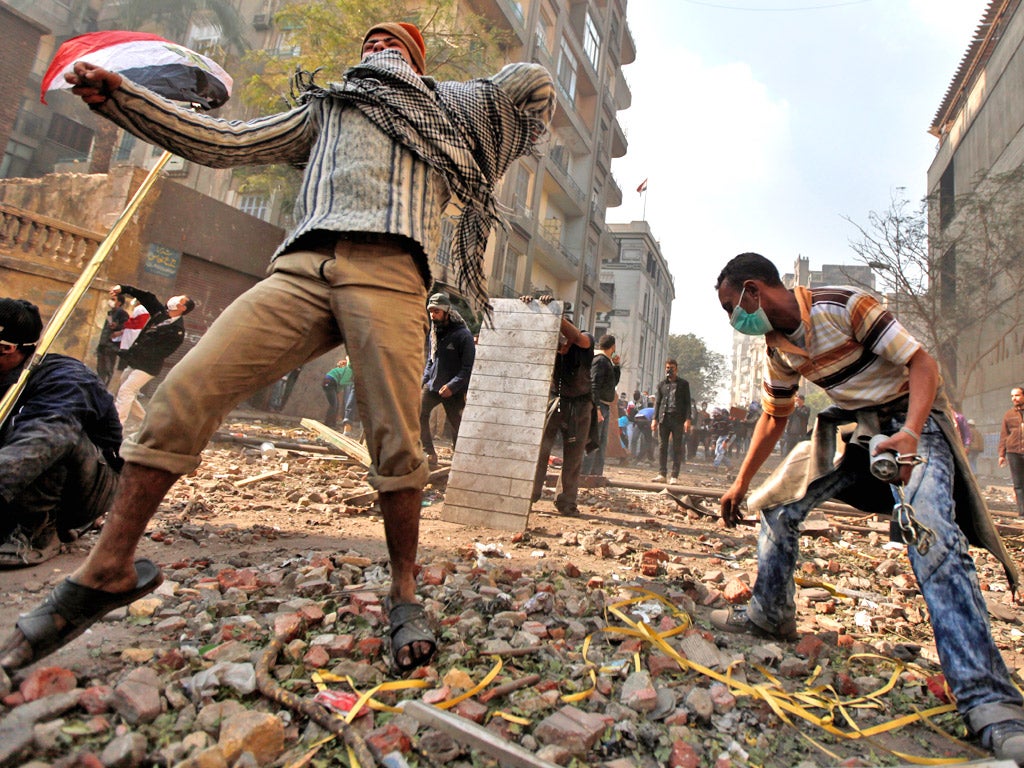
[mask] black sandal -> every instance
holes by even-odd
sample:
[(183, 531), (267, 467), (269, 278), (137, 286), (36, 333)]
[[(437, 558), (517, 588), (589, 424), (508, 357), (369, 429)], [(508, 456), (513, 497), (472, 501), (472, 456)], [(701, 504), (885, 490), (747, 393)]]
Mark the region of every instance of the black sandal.
[[(389, 614), (391, 649), (392, 658), (396, 668), (404, 673), (428, 664), (436, 652), (436, 640), (429, 626), (425, 611), (421, 603), (400, 603), (389, 606)], [(404, 665), (398, 662), (398, 652), (403, 648), (409, 648), (410, 662)], [(429, 643), (430, 649), (425, 653), (414, 653), (413, 645), (421, 642)]]
[[(113, 593), (88, 587), (74, 582), (67, 578), (57, 585), (38, 607), (18, 619), (16, 626), (25, 640), (31, 651), (31, 655), (14, 656), (14, 643), (10, 640), (0, 661), (0, 665), (10, 672), (35, 662), (70, 642), (112, 610), (125, 606), (156, 589), (164, 581), (160, 568), (148, 559), (139, 559), (134, 563), (137, 576), (137, 587), (123, 592)], [(56, 615), (62, 617), (66, 623), (58, 629), (55, 619)]]

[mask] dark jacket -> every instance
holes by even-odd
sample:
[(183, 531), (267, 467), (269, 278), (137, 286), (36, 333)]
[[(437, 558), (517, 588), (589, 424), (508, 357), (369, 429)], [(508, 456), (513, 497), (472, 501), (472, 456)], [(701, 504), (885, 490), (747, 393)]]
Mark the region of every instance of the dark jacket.
[[(685, 379), (677, 376), (675, 391), (675, 418), (684, 421), (690, 418), (691, 408), (691, 400), (689, 384)], [(671, 383), (664, 378), (657, 386), (655, 408), (656, 420), (660, 423), (664, 422), (669, 412), (668, 407), (669, 403), (668, 394)]]
[(551, 387), (551, 395), (566, 398), (589, 397), (591, 392), (590, 372), (594, 356), (594, 340), (592, 335), (586, 332), (581, 332), (590, 339), (590, 346), (584, 348), (572, 343), (564, 354), (556, 354)]
[(461, 316), (455, 310), (448, 310), (449, 322), (439, 331), (435, 325), (431, 331), (429, 352), (422, 379), (422, 383), (432, 392), (437, 392), (446, 384), (454, 395), (464, 394), (468, 387), (475, 359), (475, 343), (472, 333)]
[[(122, 437), (122, 429), (112, 398), (94, 372), (76, 359), (56, 354), (48, 354), (30, 376), (10, 416), (0, 430), (0, 502), (8, 503), (65, 455), (69, 446), (77, 443), (83, 433), (102, 451), (107, 463), (119, 470), (122, 463), (119, 454)], [(21, 371), (19, 367), (0, 378), (0, 394), (4, 393), (17, 379)]]
[(131, 286), (121, 286), (122, 292), (139, 300), (151, 314), (149, 320), (134, 343), (126, 350), (122, 350), (119, 354), (125, 365), (145, 372), (153, 376), (158, 376), (167, 357), (174, 353), (183, 342), (185, 334), (183, 315), (173, 319), (168, 315), (165, 305), (153, 294)]
[(607, 355), (595, 352), (591, 367), (591, 389), (593, 400), (595, 406), (603, 403), (607, 404), (616, 400), (616, 389), (619, 382), (621, 373), (620, 366), (613, 363)]

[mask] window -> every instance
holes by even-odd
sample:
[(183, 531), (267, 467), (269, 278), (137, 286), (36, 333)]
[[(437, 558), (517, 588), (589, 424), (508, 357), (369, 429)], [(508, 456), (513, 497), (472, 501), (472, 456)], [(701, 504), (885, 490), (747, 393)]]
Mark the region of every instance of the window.
[(529, 194), (531, 178), (530, 172), (525, 167), (520, 167), (516, 179), (516, 185), (514, 197), (514, 208), (517, 213), (521, 213), (528, 218), (531, 214), (530, 198)]
[(14, 178), (24, 176), (27, 171), (33, 156), (33, 151), (31, 147), (11, 139), (8, 143), (0, 165), (0, 178)]
[(116, 162), (125, 162), (129, 160), (133, 149), (136, 146), (137, 140), (135, 136), (129, 133), (125, 132), (122, 136), (120, 141), (115, 151), (113, 159)]
[(578, 62), (569, 45), (567, 40), (563, 39), (561, 45), (561, 52), (558, 67), (558, 81), (567, 97), (571, 100), (575, 100), (575, 92), (577, 80)]
[(239, 196), (238, 209), (242, 212), (265, 221), (269, 221), (270, 211), (270, 200), (266, 195), (258, 194), (247, 194)]
[(503, 293), (508, 297), (515, 297), (515, 291), (518, 281), (519, 266), (521, 259), (521, 254), (511, 247), (509, 247), (506, 252), (504, 268), (502, 279), (503, 285)]
[(939, 191), (939, 215), (940, 225), (943, 229), (952, 221), (955, 215), (956, 204), (955, 203), (955, 186), (954, 163), (952, 159), (940, 178)]
[(451, 247), (454, 236), (455, 226), (451, 217), (444, 217), (441, 222), (441, 236), (436, 259), (437, 263), (443, 266), (448, 266), (451, 262)]
[(52, 142), (70, 150), (74, 153), (85, 156), (88, 152), (92, 142), (94, 131), (84, 125), (57, 113), (52, 116), (47, 137)]
[(273, 48), (273, 52), (278, 56), (285, 57), (294, 57), (300, 55), (301, 51), (301, 47), (293, 42), (294, 33), (286, 30), (281, 32), (278, 36), (276, 44)]
[(551, 22), (542, 11), (538, 17), (536, 32), (536, 42), (539, 47), (543, 49), (546, 53), (550, 53), (550, 36)]
[(597, 69), (601, 42), (600, 35), (596, 24), (589, 8), (586, 14), (584, 36), (584, 51), (595, 70)]
[(186, 46), (201, 52), (210, 50), (218, 45), (222, 35), (222, 30), (214, 17), (199, 14), (192, 19), (186, 41)]

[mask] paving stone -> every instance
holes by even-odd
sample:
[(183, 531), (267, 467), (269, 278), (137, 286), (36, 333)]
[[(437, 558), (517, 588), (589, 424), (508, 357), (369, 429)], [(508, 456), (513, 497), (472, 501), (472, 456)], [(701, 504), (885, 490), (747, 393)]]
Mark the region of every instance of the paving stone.
[(221, 726), (218, 741), (219, 748), (229, 762), (234, 762), (243, 751), (252, 753), (259, 765), (266, 765), (276, 760), (284, 750), (284, 725), (279, 718), (269, 713), (253, 711), (243, 711), (231, 715), (225, 719)]
[(586, 712), (571, 706), (566, 706), (541, 721), (534, 730), (535, 739), (544, 744), (559, 744), (575, 756), (582, 756), (590, 749), (611, 722), (608, 718), (599, 714)]
[(162, 713), (162, 702), (159, 688), (152, 685), (148, 682), (136, 679), (127, 679), (117, 685), (111, 698), (111, 707), (129, 723), (133, 725), (153, 722)]
[(147, 755), (148, 745), (146, 737), (139, 733), (127, 733), (115, 737), (105, 746), (100, 755), (101, 762), (107, 768), (135, 768), (142, 765)]
[(75, 673), (68, 669), (56, 666), (49, 666), (32, 670), (19, 686), (19, 690), (25, 702), (29, 702), (59, 693), (66, 693), (76, 688), (77, 680)]

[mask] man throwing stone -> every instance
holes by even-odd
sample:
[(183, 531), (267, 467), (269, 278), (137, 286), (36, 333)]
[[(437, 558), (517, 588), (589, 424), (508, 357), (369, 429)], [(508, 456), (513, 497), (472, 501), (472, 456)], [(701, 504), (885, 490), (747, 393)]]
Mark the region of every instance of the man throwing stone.
[(462, 283), (479, 304), (487, 303), (481, 260), (496, 213), (493, 188), (512, 161), (531, 151), (553, 113), (554, 91), (550, 74), (538, 64), (510, 64), (493, 77), (465, 82), (438, 82), (424, 76), (426, 51), (421, 34), (412, 23), (384, 23), (373, 26), (364, 37), (361, 63), (347, 72), (343, 82), (321, 87), (305, 76), (299, 105), (291, 111), (247, 121), (229, 122), (182, 108), (111, 72), (80, 61), (68, 77), (78, 95), (97, 112), (127, 130), (195, 162), (220, 167), (259, 163), (289, 163), (306, 167), (295, 206), (296, 225), (275, 254), (267, 278), (234, 301), (154, 393), (142, 429), (122, 450), (127, 463), (107, 524), (87, 561), (38, 608), (22, 618), (0, 652), (0, 665), (12, 670), (38, 659), (69, 641), (110, 610), (155, 589), (162, 577), (148, 560), (133, 562), (137, 544), (157, 506), (178, 477), (198, 466), (202, 449), (227, 413), (238, 403), (290, 371), (344, 343), (353, 364), (358, 403), (371, 459), (370, 482), (378, 491), (391, 565), (390, 612), (391, 654), (400, 671), (429, 663), (436, 643), (416, 594), (415, 569), (422, 488), (429, 473), (419, 441), (419, 382), (423, 370), (424, 306), (430, 277), (427, 256), (439, 248), (441, 215), (453, 191), (463, 206), (453, 241), (453, 257)]

